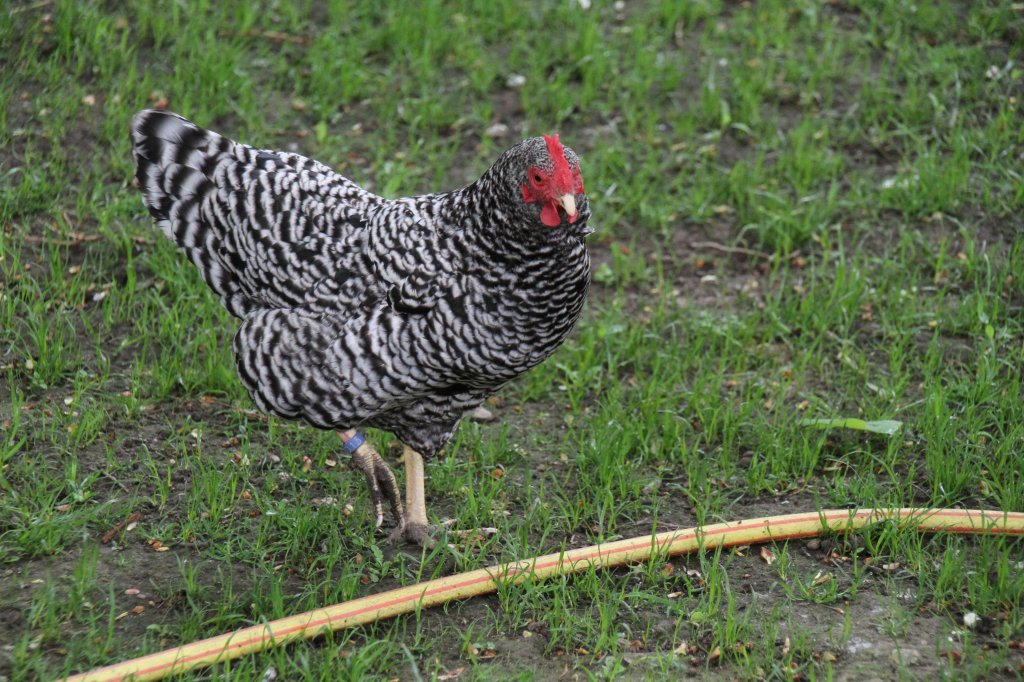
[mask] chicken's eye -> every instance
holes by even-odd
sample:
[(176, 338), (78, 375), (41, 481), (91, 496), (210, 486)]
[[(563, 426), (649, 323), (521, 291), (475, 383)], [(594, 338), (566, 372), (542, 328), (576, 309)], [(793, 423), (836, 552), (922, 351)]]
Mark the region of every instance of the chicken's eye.
[(542, 183), (542, 178), (539, 173), (538, 175), (536, 172), (533, 176), (533, 181), (538, 184)]

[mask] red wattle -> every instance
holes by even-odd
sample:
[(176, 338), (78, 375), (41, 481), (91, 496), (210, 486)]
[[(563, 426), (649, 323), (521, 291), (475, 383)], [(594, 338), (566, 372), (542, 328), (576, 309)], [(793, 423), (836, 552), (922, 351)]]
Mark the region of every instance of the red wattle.
[(546, 225), (550, 227), (558, 227), (561, 223), (561, 218), (558, 211), (558, 204), (553, 201), (545, 203), (540, 214), (541, 221)]

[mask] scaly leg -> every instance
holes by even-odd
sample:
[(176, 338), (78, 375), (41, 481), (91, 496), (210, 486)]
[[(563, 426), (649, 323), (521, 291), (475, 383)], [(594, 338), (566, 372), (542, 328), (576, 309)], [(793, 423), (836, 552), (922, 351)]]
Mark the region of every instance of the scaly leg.
[(404, 522), (404, 514), (400, 491), (395, 477), (390, 468), (379, 454), (365, 439), (359, 432), (354, 430), (339, 432), (345, 448), (352, 456), (353, 464), (364, 473), (376, 515), (376, 527), (380, 527), (383, 521), (383, 500), (388, 499), (392, 512), (400, 527)]
[[(431, 547), (436, 543), (430, 534), (436, 529), (428, 524), (425, 508), (424, 471), (423, 457), (409, 446), (403, 446), (403, 455), (406, 477), (406, 516), (391, 537), (395, 539), (403, 538), (407, 541), (422, 546)], [(448, 535), (453, 536), (466, 543), (477, 543), (489, 536), (498, 533), (496, 528), (485, 527), (471, 530), (448, 530)], [(450, 526), (453, 522), (442, 523), (445, 527)]]
[(407, 445), (403, 445), (403, 456), (406, 478), (406, 512), (399, 525), (391, 536), (392, 540), (404, 539), (409, 542), (422, 546), (430, 547), (435, 543), (430, 536), (431, 528), (428, 524), (425, 507), (424, 466), (422, 456)]

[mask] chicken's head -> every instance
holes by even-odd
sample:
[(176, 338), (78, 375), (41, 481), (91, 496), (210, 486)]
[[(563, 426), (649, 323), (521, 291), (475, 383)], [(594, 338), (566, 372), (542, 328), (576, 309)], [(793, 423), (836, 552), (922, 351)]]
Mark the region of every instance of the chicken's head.
[(578, 216), (578, 203), (583, 199), (584, 189), (578, 158), (572, 150), (564, 147), (556, 135), (533, 138), (525, 142), (531, 152), (530, 157), (523, 170), (525, 174), (521, 181), (521, 192), (523, 204), (534, 205), (538, 209), (540, 222), (549, 227), (557, 227), (563, 224), (563, 218), (574, 224)]

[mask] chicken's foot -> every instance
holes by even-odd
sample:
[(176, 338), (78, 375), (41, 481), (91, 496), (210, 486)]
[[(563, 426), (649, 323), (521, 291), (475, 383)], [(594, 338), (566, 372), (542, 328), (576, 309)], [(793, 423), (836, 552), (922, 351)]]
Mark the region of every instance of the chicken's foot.
[(353, 465), (365, 474), (367, 484), (376, 515), (376, 527), (379, 528), (383, 522), (383, 503), (386, 498), (390, 505), (393, 514), (400, 526), (405, 517), (399, 488), (396, 479), (389, 466), (362, 434), (355, 430), (349, 430), (340, 433), (345, 449), (351, 454)]
[[(436, 541), (433, 537), (438, 528), (428, 523), (425, 508), (425, 483), (423, 457), (409, 446), (403, 446), (403, 459), (406, 477), (406, 513), (398, 527), (391, 535), (393, 541), (403, 539), (414, 544), (429, 548), (434, 546)], [(475, 544), (483, 541), (483, 539), (497, 533), (497, 528), (480, 528), (468, 530), (447, 530), (454, 521), (449, 521), (442, 524), (448, 536), (456, 538), (463, 544)]]

